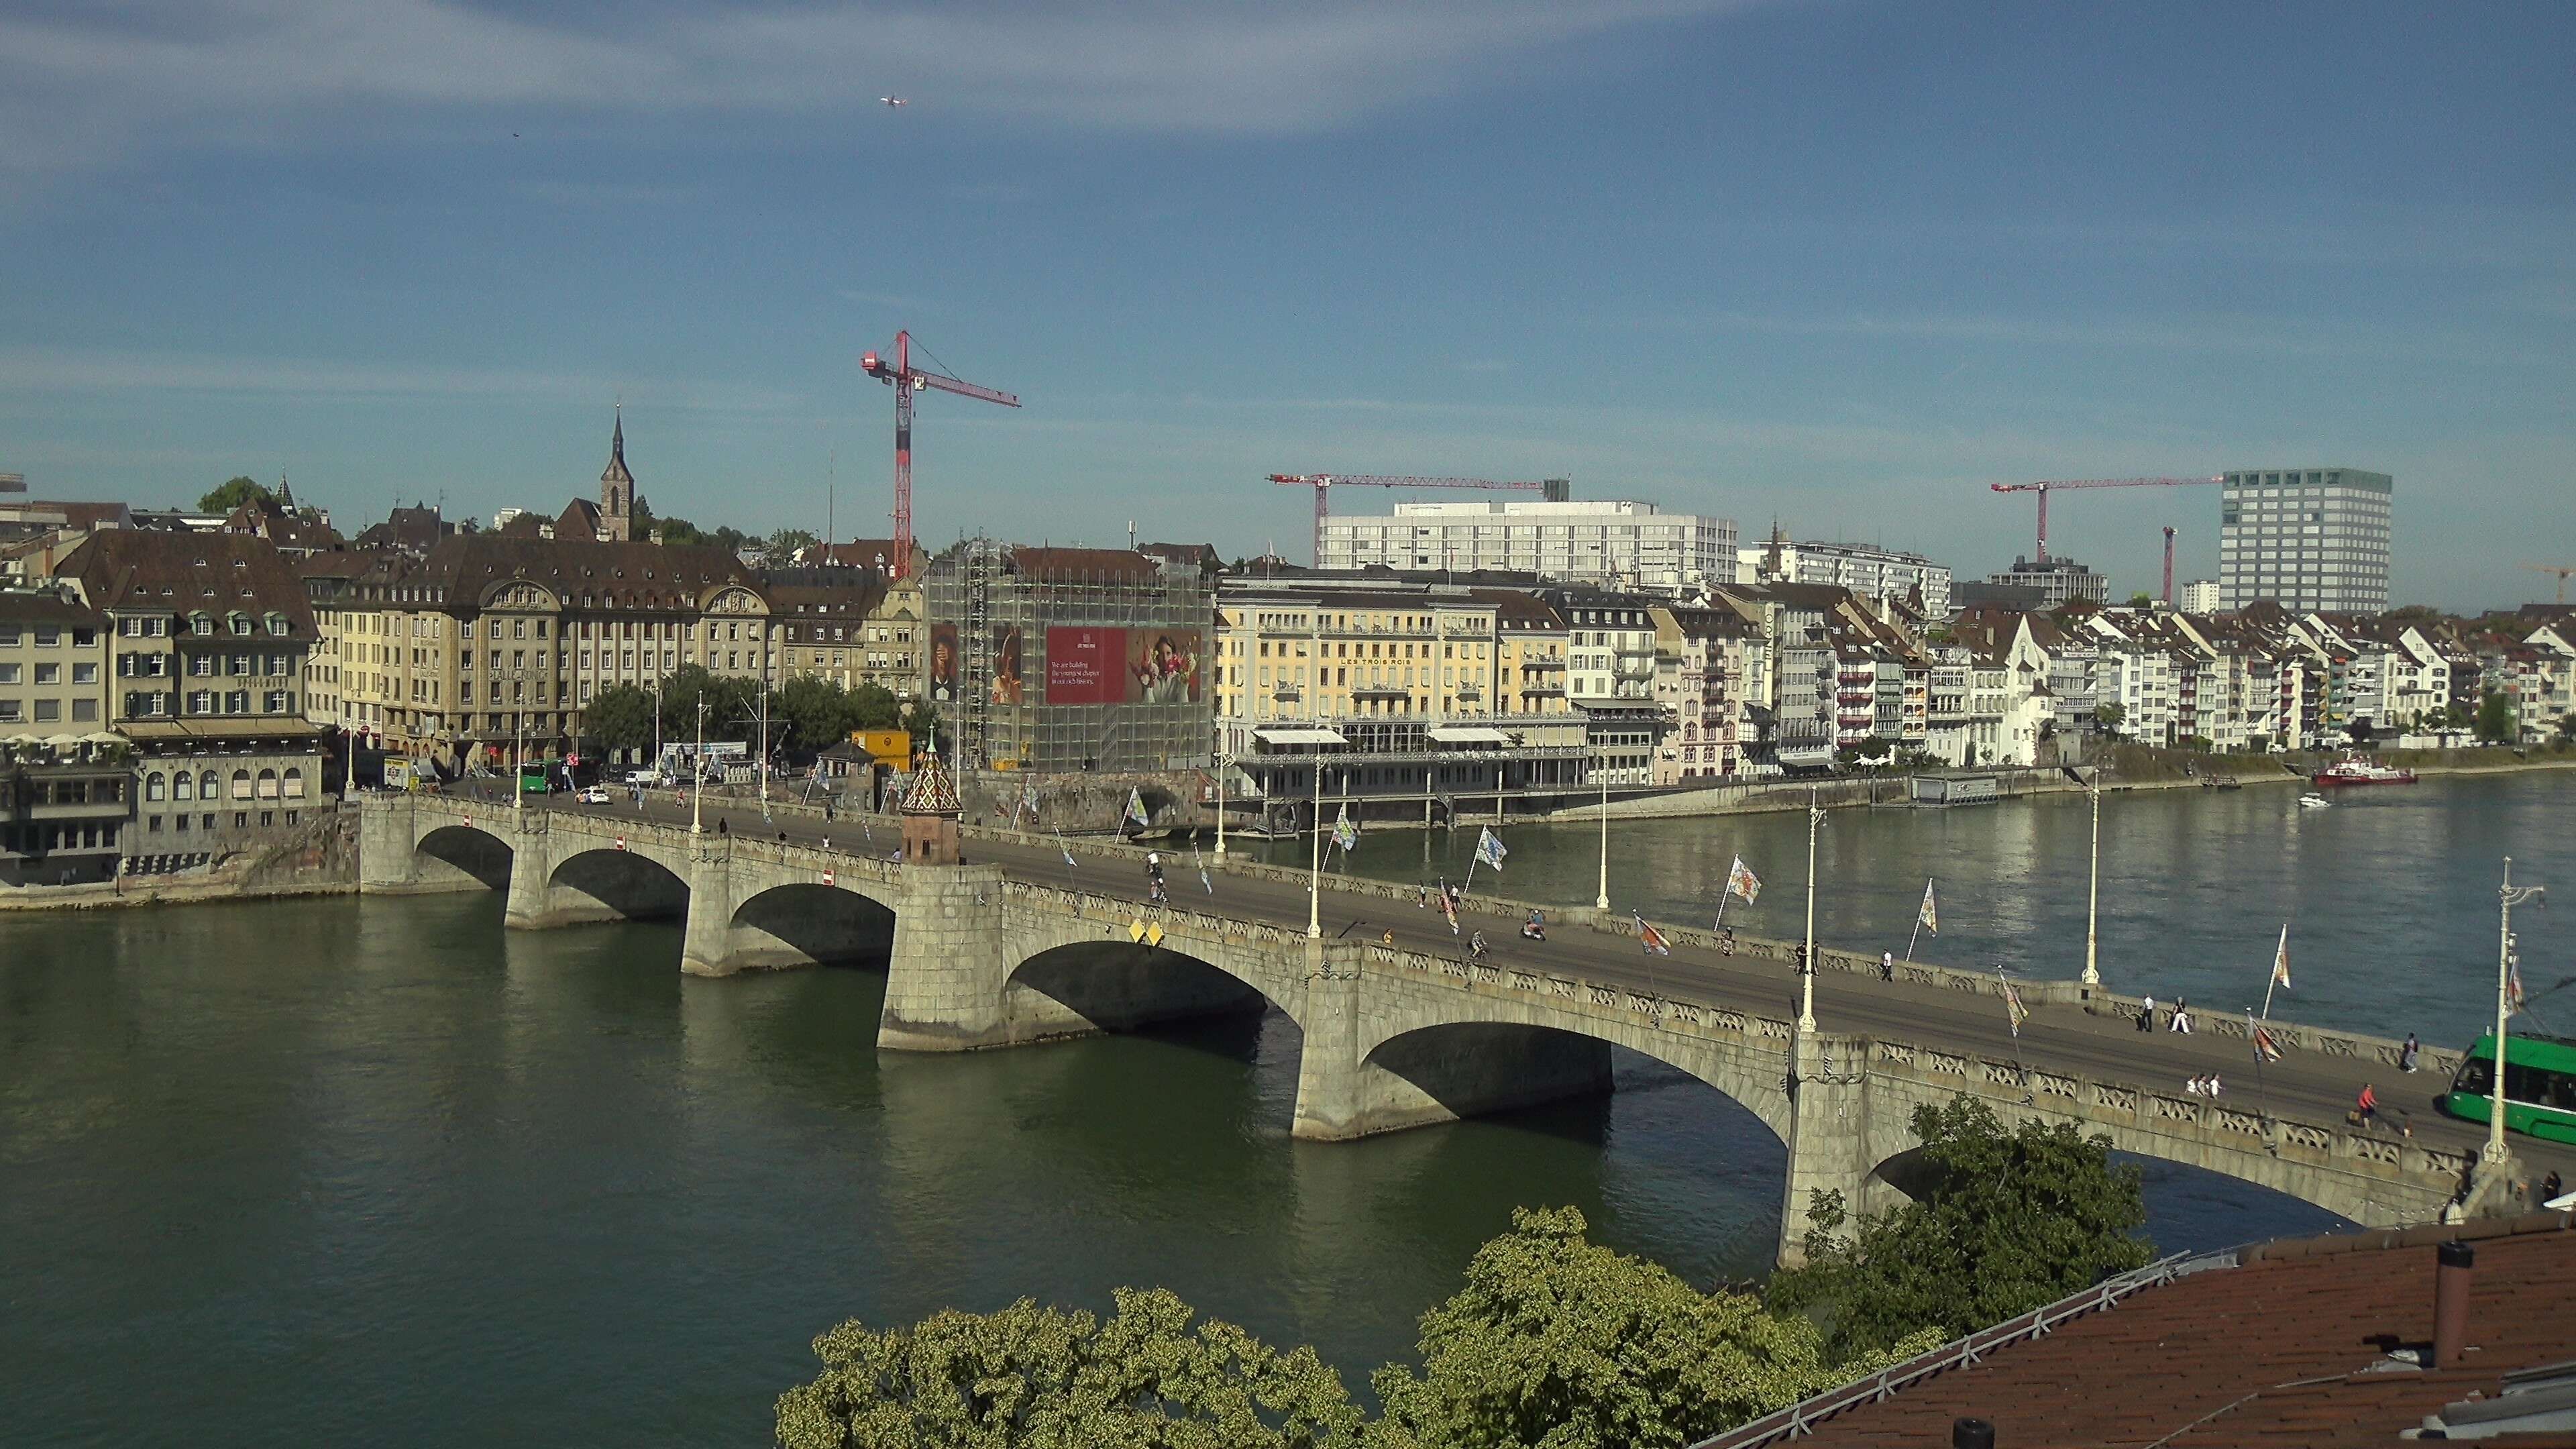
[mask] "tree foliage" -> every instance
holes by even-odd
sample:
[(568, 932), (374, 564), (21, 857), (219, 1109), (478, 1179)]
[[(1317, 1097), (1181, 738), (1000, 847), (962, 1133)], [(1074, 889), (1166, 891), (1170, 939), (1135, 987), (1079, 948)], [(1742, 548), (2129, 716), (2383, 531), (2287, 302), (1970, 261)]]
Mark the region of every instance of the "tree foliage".
[(916, 748), (927, 748), (933, 740), (935, 731), (941, 722), (941, 717), (936, 707), (924, 700), (916, 700), (902, 712), (901, 727), (910, 733)]
[(694, 742), (698, 737), (700, 700), (706, 703), (704, 730), (707, 741), (750, 741), (757, 728), (763, 688), (757, 679), (712, 673), (700, 664), (684, 664), (664, 679), (661, 690), (661, 719), (666, 740)]
[(1355, 1444), (1361, 1418), (1338, 1374), (1304, 1346), (1281, 1354), (1234, 1325), (1211, 1319), (1192, 1327), (1192, 1310), (1169, 1291), (1120, 1289), (1110, 1318), (1020, 1301), (989, 1315), (947, 1310), (908, 1328), (878, 1332), (853, 1319), (813, 1341), (824, 1371), (776, 1401), (776, 1441), (786, 1449), (1248, 1449), (1344, 1449)]
[(811, 531), (793, 528), (780, 528), (759, 543), (762, 565), (774, 568), (784, 568), (793, 565), (798, 551), (817, 545), (820, 539)]
[(684, 518), (666, 516), (658, 519), (654, 525), (660, 532), (660, 542), (670, 546), (697, 545), (719, 546), (736, 552), (744, 546), (757, 541), (753, 536), (728, 526), (721, 526), (712, 530), (703, 530)]
[(198, 512), (212, 514), (229, 514), (243, 505), (272, 497), (271, 491), (254, 479), (245, 475), (237, 475), (201, 496), (198, 503)]
[(1683, 1446), (1880, 1366), (1829, 1364), (1820, 1330), (1803, 1316), (1773, 1314), (1751, 1293), (1699, 1292), (1661, 1266), (1591, 1243), (1582, 1213), (1571, 1208), (1515, 1211), (1511, 1231), (1483, 1245), (1467, 1269), (1464, 1287), (1420, 1321), (1421, 1371), (1391, 1364), (1373, 1376), (1385, 1413), (1366, 1435), (1372, 1449), (1619, 1449)]
[(2108, 1138), (2081, 1136), (2070, 1123), (2048, 1126), (2026, 1119), (2007, 1131), (1985, 1104), (1962, 1094), (1946, 1105), (1917, 1107), (1912, 1121), (1933, 1186), (1925, 1199), (1859, 1218), (1850, 1236), (1840, 1234), (1847, 1217), (1839, 1193), (1816, 1193), (1804, 1267), (1775, 1274), (1768, 1293), (1774, 1308), (1812, 1312), (1827, 1326), (1829, 1352), (1852, 1355), (1888, 1348), (1929, 1327), (1940, 1341), (2007, 1319), (2149, 1262), (2154, 1246), (2136, 1233), (2146, 1220), (2139, 1171), (2110, 1164)]
[(2477, 739), (2485, 744), (2511, 744), (2519, 737), (2518, 724), (2510, 700), (2501, 692), (2488, 692), (2484, 696), (2474, 718), (2473, 730)]
[(609, 750), (630, 750), (651, 746), (655, 737), (655, 702), (650, 692), (631, 684), (613, 684), (601, 690), (583, 709), (584, 733)]

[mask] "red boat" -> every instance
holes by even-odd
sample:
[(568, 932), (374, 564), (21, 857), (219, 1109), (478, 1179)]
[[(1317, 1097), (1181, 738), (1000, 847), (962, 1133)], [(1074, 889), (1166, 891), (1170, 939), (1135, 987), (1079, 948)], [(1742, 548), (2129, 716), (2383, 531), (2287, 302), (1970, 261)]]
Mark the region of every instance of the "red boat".
[(2367, 760), (2357, 755), (2348, 755), (2315, 772), (2311, 781), (2318, 786), (2343, 786), (2413, 784), (2418, 780), (2413, 772)]

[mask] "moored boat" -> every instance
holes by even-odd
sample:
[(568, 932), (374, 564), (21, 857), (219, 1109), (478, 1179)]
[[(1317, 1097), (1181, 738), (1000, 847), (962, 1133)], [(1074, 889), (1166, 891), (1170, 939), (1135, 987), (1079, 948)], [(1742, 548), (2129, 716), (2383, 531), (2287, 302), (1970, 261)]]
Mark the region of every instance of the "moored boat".
[(2368, 760), (2356, 755), (2348, 755), (2314, 772), (2312, 783), (2321, 786), (2412, 784), (2417, 782), (2417, 777), (2410, 771)]

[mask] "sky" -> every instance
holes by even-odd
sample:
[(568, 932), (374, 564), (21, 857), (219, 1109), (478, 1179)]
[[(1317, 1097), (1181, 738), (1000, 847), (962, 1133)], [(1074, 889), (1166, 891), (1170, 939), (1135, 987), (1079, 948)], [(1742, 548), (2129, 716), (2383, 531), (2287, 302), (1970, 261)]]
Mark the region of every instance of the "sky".
[[(1021, 395), (1020, 410), (931, 393), (915, 430), (916, 529), (934, 545), (972, 530), (1053, 543), (1163, 538), (1306, 556), (1312, 494), (1264, 481), (1274, 471), (1572, 478), (1576, 493), (1733, 517), (1746, 534), (1884, 541), (1979, 577), (2031, 549), (2032, 505), (1987, 483), (2332, 464), (2397, 476), (2395, 600), (2466, 609), (2549, 595), (2519, 564), (2576, 562), (2576, 5), (1893, 3), (1846, 0), (1491, 0), (1483, 5), (579, 0), (0, 0), (0, 462), (38, 496), (180, 502), (239, 472), (291, 483), (350, 530), (415, 497), (478, 516), (594, 495), (618, 403), (640, 492), (665, 516), (881, 537), (890, 505), (891, 395), (858, 367), (907, 327), (949, 372)], [(2069, 493), (2052, 503), (2052, 549), (2105, 568), (2119, 594), (2155, 586), (2164, 524), (2179, 528), (2179, 577), (2215, 576), (2215, 488)], [(1391, 495), (1345, 491), (1337, 511), (1381, 511)]]

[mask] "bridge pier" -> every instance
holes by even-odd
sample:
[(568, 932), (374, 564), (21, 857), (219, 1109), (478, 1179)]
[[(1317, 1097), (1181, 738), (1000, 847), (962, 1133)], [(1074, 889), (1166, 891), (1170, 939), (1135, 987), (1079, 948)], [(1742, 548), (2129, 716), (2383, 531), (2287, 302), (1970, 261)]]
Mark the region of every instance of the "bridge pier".
[(566, 924), (550, 907), (551, 882), (555, 861), (548, 834), (543, 831), (522, 831), (512, 836), (514, 848), (503, 923), (507, 929), (541, 929)]
[(1813, 1194), (1826, 1190), (1840, 1192), (1846, 1213), (1854, 1216), (1871, 1207), (1874, 1168), (1869, 1127), (1868, 1038), (1840, 1034), (1804, 1033), (1793, 1043), (1789, 1151), (1777, 1261), (1781, 1267), (1800, 1267), (1806, 1260), (1805, 1239), (1813, 1225)]
[(705, 848), (702, 836), (700, 849), (691, 861), (687, 883), (689, 895), (680, 968), (684, 974), (707, 977), (724, 977), (745, 969), (731, 958), (732, 921), (735, 909), (735, 871), (729, 848)]
[(412, 798), (405, 797), (380, 804), (362, 803), (359, 824), (359, 889), (362, 894), (398, 895), (482, 891), (491, 887), (469, 871), (418, 850), (419, 823)]
[(908, 867), (901, 876), (896, 928), (878, 1040), (879, 1050), (961, 1051), (1013, 1042), (1005, 1006), (1008, 970), (1004, 947), (1003, 871), (997, 866)]

